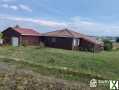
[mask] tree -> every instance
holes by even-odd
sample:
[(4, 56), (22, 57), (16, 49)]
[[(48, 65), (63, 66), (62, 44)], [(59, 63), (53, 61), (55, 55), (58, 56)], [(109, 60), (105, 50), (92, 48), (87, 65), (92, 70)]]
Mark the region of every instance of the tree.
[(104, 40), (103, 43), (104, 41), (104, 50), (108, 51), (111, 50), (112, 50), (113, 46), (112, 42), (108, 40)]
[(119, 44), (119, 38), (117, 38), (116, 42), (118, 42)]
[(0, 31), (0, 39), (2, 39), (3, 35)]

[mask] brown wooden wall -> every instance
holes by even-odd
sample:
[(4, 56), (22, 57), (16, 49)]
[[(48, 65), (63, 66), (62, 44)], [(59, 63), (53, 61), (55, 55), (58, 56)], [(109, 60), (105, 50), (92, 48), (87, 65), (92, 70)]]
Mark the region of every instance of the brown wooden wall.
[(19, 41), (19, 45), (39, 45), (40, 43), (40, 37), (38, 36), (32, 36), (24, 35), (26, 36), (22, 35), (21, 35), (15, 31), (10, 28), (9, 28), (3, 32), (3, 43), (6, 45), (12, 45), (12, 37), (18, 37)]
[(40, 40), (39, 36), (21, 36), (21, 44), (26, 45), (40, 45)]
[[(73, 39), (72, 38), (58, 37), (47, 37), (44, 36), (43, 35), (42, 40), (46, 46), (50, 47), (57, 48), (65, 49), (72, 50), (72, 43)], [(52, 38), (56, 38), (56, 42), (52, 42)]]
[(86, 40), (81, 38), (80, 41), (80, 50), (85, 51), (93, 51), (94, 47), (94, 44), (89, 42), (89, 41)]
[(99, 45), (100, 44), (95, 44), (87, 40), (81, 38), (80, 41), (80, 50), (85, 51), (98, 52), (104, 50), (103, 46)]

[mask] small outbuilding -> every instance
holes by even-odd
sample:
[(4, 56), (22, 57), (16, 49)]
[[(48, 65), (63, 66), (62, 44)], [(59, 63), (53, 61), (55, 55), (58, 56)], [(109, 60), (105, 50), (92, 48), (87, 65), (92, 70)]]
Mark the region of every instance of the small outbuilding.
[(103, 43), (98, 41), (94, 38), (89, 37), (85, 35), (79, 33), (68, 29), (62, 29), (64, 30), (59, 30), (51, 32), (46, 33), (41, 35), (42, 43), (43, 41), (45, 45), (49, 47), (58, 48), (66, 49), (71, 50), (78, 50), (87, 51), (91, 51), (95, 52), (103, 50)]
[(12, 28), (14, 27), (10, 27), (8, 28), (2, 32), (3, 36), (3, 43), (6, 45), (18, 46), (21, 45), (39, 45), (40, 41), (40, 37), (39, 39), (40, 36), (40, 33), (36, 32), (35, 30), (31, 29), (16, 27)]

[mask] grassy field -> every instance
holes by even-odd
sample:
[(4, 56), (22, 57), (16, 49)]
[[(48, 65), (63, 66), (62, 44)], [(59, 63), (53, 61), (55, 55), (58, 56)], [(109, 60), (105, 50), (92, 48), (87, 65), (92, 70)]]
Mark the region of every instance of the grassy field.
[(43, 75), (54, 77), (62, 79), (69, 80), (80, 81), (89, 83), (88, 82), (89, 80), (93, 78), (102, 79), (110, 79), (119, 80), (119, 52), (118, 50), (105, 52), (105, 51), (98, 53), (83, 52), (77, 51), (70, 51), (66, 50), (49, 48), (31, 47), (0, 47), (0, 57), (1, 62), (5, 62), (9, 64), (17, 64), (17, 68), (28, 68), (31, 70), (38, 72)]
[[(95, 53), (83, 52), (75, 51), (71, 51), (59, 49), (48, 48), (30, 47), (20, 47), (16, 48), (12, 47), (0, 47), (0, 57), (3, 58), (14, 59), (18, 61), (16, 62), (23, 63), (23, 62), (26, 64), (31, 64), (33, 65), (30, 65), (35, 67), (36, 64), (37, 70), (35, 71), (40, 71), (40, 68), (45, 69), (44, 72), (40, 72), (47, 75), (48, 74), (54, 75), (55, 72), (56, 76), (56, 77), (74, 80), (79, 80), (80, 78), (80, 76), (89, 77), (90, 75), (91, 79), (93, 77), (105, 79), (119, 79), (119, 71), (118, 73), (119, 67), (119, 51), (114, 51)], [(57, 73), (60, 74), (58, 73), (68, 73), (69, 76), (63, 77), (63, 75), (57, 75)], [(45, 73), (45, 70), (48, 70), (47, 69), (52, 71), (50, 72)], [(71, 77), (71, 76), (75, 76), (76, 77)], [(58, 72), (55, 71), (60, 71)]]

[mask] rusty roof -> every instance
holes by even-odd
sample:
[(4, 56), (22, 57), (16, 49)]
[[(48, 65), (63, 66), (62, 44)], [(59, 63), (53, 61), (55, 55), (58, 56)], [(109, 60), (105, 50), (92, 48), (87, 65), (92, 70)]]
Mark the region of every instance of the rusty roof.
[(36, 36), (40, 36), (40, 33), (32, 29), (24, 28), (11, 28), (22, 35), (27, 35)]
[(84, 39), (95, 44), (97, 44), (103, 46), (104, 46), (104, 43), (103, 42), (96, 39), (96, 38), (91, 37), (84, 35), (86, 36), (81, 37)]
[(72, 31), (68, 29), (63, 29), (61, 30), (57, 30), (55, 31), (42, 34), (42, 36), (46, 36), (59, 37), (65, 37), (78, 38), (83, 36), (79, 33), (74, 31)]

